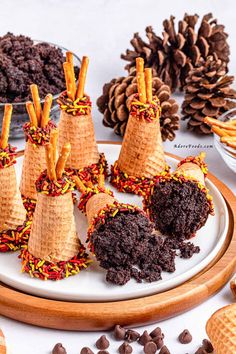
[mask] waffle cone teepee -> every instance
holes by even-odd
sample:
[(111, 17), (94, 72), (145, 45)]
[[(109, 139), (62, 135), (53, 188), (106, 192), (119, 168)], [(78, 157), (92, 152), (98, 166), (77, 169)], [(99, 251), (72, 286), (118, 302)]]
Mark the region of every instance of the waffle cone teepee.
[[(27, 272), (31, 275), (43, 279), (48, 279), (57, 280), (78, 273), (82, 268), (86, 268), (89, 263), (87, 255), (77, 235), (73, 207), (72, 191), (74, 188), (74, 183), (64, 172), (65, 163), (70, 151), (70, 144), (65, 144), (62, 149), (55, 168), (54, 152), (52, 144), (48, 144), (46, 148), (47, 170), (42, 173), (36, 183), (36, 187), (38, 192), (38, 196), (32, 224), (32, 228), (28, 245), (28, 249), (23, 250), (21, 254), (22, 262), (22, 270)], [(35, 266), (32, 268), (32, 261)]]
[(206, 330), (209, 337), (212, 343), (217, 354), (236, 354), (236, 304), (232, 304), (227, 306), (220, 309), (213, 314), (207, 322), (206, 326)]
[(91, 225), (93, 220), (96, 215), (98, 215), (99, 211), (103, 209), (108, 205), (110, 205), (114, 203), (115, 199), (114, 197), (108, 194), (104, 193), (100, 193), (96, 194), (89, 199), (86, 205), (86, 212), (87, 216), (88, 224)]
[(119, 191), (128, 192), (144, 195), (152, 179), (162, 174), (166, 170), (166, 165), (162, 142), (159, 119), (161, 111), (159, 101), (157, 97), (152, 97), (152, 78), (150, 69), (145, 69), (145, 76), (143, 70), (143, 60), (138, 57), (136, 66), (138, 90), (138, 94), (130, 97), (130, 115), (118, 160), (117, 160), (112, 168), (111, 182)]
[(88, 58), (83, 56), (78, 82), (78, 88), (76, 89), (73, 67), (73, 63), (70, 61), (74, 58), (67, 53), (67, 61), (63, 64), (66, 83), (66, 91), (62, 93), (58, 100), (61, 111), (59, 125), (59, 148), (60, 150), (65, 143), (70, 142), (72, 148), (65, 167), (72, 169), (83, 180), (96, 182), (98, 175), (102, 172), (107, 173), (107, 168), (104, 154), (99, 154), (95, 137), (94, 126), (91, 114), (91, 102), (89, 96), (84, 94), (84, 89), (88, 63)]
[(3, 120), (3, 125), (0, 144), (0, 222), (0, 252), (15, 251), (28, 241), (28, 235), (30, 223), (26, 219), (26, 213), (21, 199), (20, 192), (17, 185), (14, 163), (16, 162), (15, 156), (16, 157), (15, 148), (8, 144), (8, 136), (12, 109), (12, 105), (6, 105), (5, 108)]
[(30, 213), (34, 211), (36, 203), (37, 195), (35, 184), (36, 181), (39, 177), (42, 171), (46, 169), (45, 154), (44, 146), (49, 143), (51, 130), (55, 130), (56, 126), (50, 119), (50, 110), (52, 102), (52, 95), (48, 94), (45, 99), (43, 109), (42, 109), (39, 95), (37, 85), (33, 84), (30, 86), (33, 102), (28, 101), (26, 104), (27, 111), (31, 122), (26, 123), (23, 127), (25, 133), (26, 141), (20, 186), (20, 189), (26, 210)]
[(214, 208), (212, 199), (205, 184), (205, 180), (208, 171), (206, 163), (204, 161), (205, 154), (202, 153), (195, 157), (190, 156), (180, 161), (176, 169), (173, 173), (167, 173), (159, 178), (151, 188), (144, 201), (144, 207), (147, 212), (159, 231), (166, 235), (178, 238), (184, 238), (188, 239), (194, 236), (199, 229), (206, 223), (209, 214), (214, 215)]
[(6, 344), (5, 337), (1, 329), (0, 330), (0, 354), (7, 354), (7, 348)]

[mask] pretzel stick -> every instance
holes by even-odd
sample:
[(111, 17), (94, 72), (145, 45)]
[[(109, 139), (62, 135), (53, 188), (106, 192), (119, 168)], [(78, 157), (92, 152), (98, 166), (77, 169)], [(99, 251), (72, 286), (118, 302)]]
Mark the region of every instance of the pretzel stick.
[(212, 126), (211, 129), (212, 131), (221, 137), (224, 136), (236, 136), (236, 131), (225, 130), (225, 129), (214, 126)]
[(4, 109), (4, 114), (2, 124), (1, 141), (1, 148), (4, 149), (8, 146), (8, 142), (9, 136), (10, 126), (12, 113), (12, 109), (13, 109), (11, 104), (5, 104)]
[(145, 83), (146, 91), (147, 101), (149, 104), (152, 100), (152, 69), (150, 68), (146, 68), (145, 71)]
[(35, 127), (36, 129), (38, 126), (38, 122), (36, 114), (33, 103), (31, 101), (27, 101), (26, 104), (27, 113), (28, 113), (30, 119), (31, 125)]
[(98, 177), (98, 186), (102, 188), (103, 186), (104, 188), (105, 181), (104, 174), (100, 174)]
[(230, 142), (235, 143), (236, 143), (236, 136), (234, 137), (226, 136), (224, 136), (220, 138), (221, 142), (226, 143)]
[(76, 185), (76, 187), (80, 192), (85, 193), (87, 190), (87, 188), (78, 176), (74, 176), (72, 177)]
[(204, 118), (204, 123), (205, 123), (211, 126), (213, 125), (223, 128), (227, 130), (232, 130), (236, 131), (236, 126), (234, 127), (230, 126), (230, 125), (223, 122), (217, 120), (213, 118), (207, 117)]
[(236, 141), (235, 143), (233, 142), (227, 142), (227, 146), (231, 147), (235, 149), (236, 149)]
[(40, 102), (40, 98), (38, 90), (38, 86), (35, 84), (31, 84), (30, 87), (32, 97), (34, 105), (34, 107), (36, 115), (38, 121), (38, 125), (33, 124), (35, 125), (33, 126), (40, 126), (41, 117), (42, 113), (41, 103)]
[(136, 61), (136, 74), (138, 90), (138, 94), (140, 102), (145, 103), (146, 103), (146, 94), (145, 79), (143, 69), (144, 62), (142, 58), (137, 58)]
[(57, 179), (61, 179), (63, 174), (66, 162), (71, 150), (71, 146), (70, 143), (65, 143), (62, 148), (56, 165), (56, 173)]
[(57, 143), (58, 135), (58, 131), (57, 129), (53, 129), (50, 134), (50, 143), (51, 143), (53, 147), (54, 157), (53, 155), (54, 161), (55, 164), (56, 162), (56, 155)]
[(75, 99), (76, 89), (75, 75), (74, 68), (73, 56), (72, 52), (67, 51), (66, 54), (66, 60), (70, 65), (70, 72), (72, 88), (72, 94)]
[(48, 94), (45, 99), (44, 104), (42, 116), (41, 122), (41, 126), (42, 128), (46, 127), (49, 121), (50, 117), (50, 111), (52, 103), (52, 95), (50, 94)]
[(71, 72), (70, 63), (66, 62), (64, 62), (63, 65), (64, 72), (66, 84), (66, 89), (68, 98), (70, 98), (73, 102), (74, 100), (73, 95), (73, 91), (71, 77)]
[(48, 176), (51, 181), (56, 181), (56, 176), (54, 160), (54, 151), (52, 144), (50, 144), (50, 143), (46, 145), (45, 148), (46, 157), (47, 169)]
[(236, 119), (228, 121), (227, 120), (226, 124), (235, 126), (236, 124)]
[(85, 83), (87, 72), (89, 61), (88, 57), (87, 56), (83, 56), (82, 61), (81, 67), (80, 69), (78, 82), (78, 86), (76, 94), (76, 99), (82, 99), (84, 95), (84, 91)]

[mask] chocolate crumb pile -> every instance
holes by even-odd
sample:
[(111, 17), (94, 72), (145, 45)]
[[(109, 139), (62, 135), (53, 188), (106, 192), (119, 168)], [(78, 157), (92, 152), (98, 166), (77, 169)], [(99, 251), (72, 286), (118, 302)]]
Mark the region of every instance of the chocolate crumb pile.
[(189, 181), (183, 183), (173, 180), (170, 181), (157, 183), (154, 188), (149, 207), (151, 219), (155, 222), (156, 227), (162, 234), (172, 236), (182, 239), (188, 239), (195, 235), (196, 231), (200, 229), (206, 222), (210, 209), (205, 193), (199, 189), (195, 182)]
[[(0, 103), (4, 103), (9, 102), (13, 103), (20, 102), (24, 102), (30, 99), (29, 85), (33, 83), (38, 84), (40, 96), (43, 97), (50, 92), (53, 95), (58, 94), (65, 89), (65, 83), (62, 65), (65, 60), (62, 50), (46, 43), (41, 43), (35, 44), (31, 38), (21, 35), (16, 36), (9, 32), (0, 38)], [(75, 67), (76, 75), (78, 75), (78, 68)]]
[(191, 258), (194, 253), (198, 253), (200, 249), (189, 242), (185, 243), (181, 240), (175, 240), (161, 237), (154, 233), (154, 226), (146, 216), (142, 213), (136, 211), (133, 213), (118, 213), (115, 217), (107, 219), (105, 224), (100, 224), (91, 235), (91, 241), (94, 246), (94, 250), (97, 259), (100, 263), (100, 266), (107, 270), (106, 280), (117, 285), (125, 285), (132, 277), (138, 282), (146, 281), (149, 282), (160, 280), (162, 271), (175, 272), (175, 258), (177, 255), (183, 258)]

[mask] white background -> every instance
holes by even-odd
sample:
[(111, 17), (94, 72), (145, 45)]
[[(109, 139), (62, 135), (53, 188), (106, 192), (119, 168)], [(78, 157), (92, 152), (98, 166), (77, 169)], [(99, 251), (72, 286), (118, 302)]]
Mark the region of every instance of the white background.
[[(64, 46), (75, 52), (80, 56), (89, 55), (90, 63), (86, 89), (94, 101), (93, 115), (95, 123), (97, 139), (108, 140), (120, 140), (114, 135), (112, 130), (106, 129), (101, 124), (102, 116), (98, 111), (95, 104), (96, 98), (101, 94), (103, 84), (111, 79), (125, 74), (123, 69), (125, 62), (120, 59), (120, 54), (130, 47), (129, 42), (134, 32), (139, 31), (143, 36), (146, 25), (152, 25), (158, 35), (162, 34), (162, 20), (173, 14), (177, 20), (181, 19), (185, 13), (202, 15), (211, 11), (226, 27), (226, 31), (230, 34), (229, 40), (231, 51), (230, 73), (234, 75), (236, 71), (236, 31), (235, 18), (236, 4), (234, 0), (183, 0), (135, 0), (82, 0), (42, 0), (38, 1), (22, 0), (0, 0), (0, 36), (10, 31), (16, 34), (25, 34), (37, 39), (53, 42)], [(99, 333), (65, 332), (38, 328), (15, 322), (0, 316), (0, 326), (4, 331), (13, 354), (49, 354), (54, 344), (60, 341), (64, 344), (69, 354), (78, 354), (83, 345), (88, 345), (96, 352), (93, 344), (98, 337)], [(233, 301), (228, 284), (222, 291), (195, 309), (173, 319), (159, 323), (166, 335), (166, 342), (172, 354), (191, 354), (195, 352), (202, 339), (206, 336), (204, 327), (207, 319), (216, 309)], [(185, 125), (183, 123), (175, 141), (165, 143), (165, 150), (178, 155), (197, 154), (200, 150), (195, 148), (177, 149), (174, 144), (213, 144), (212, 138), (195, 136), (185, 130)], [(208, 148), (207, 153), (207, 161), (212, 172), (232, 189), (236, 192), (235, 176), (223, 162), (214, 148)], [(193, 343), (184, 346), (178, 343), (177, 336), (185, 328), (189, 328), (193, 335)], [(116, 353), (117, 343), (113, 342), (109, 353)], [(23, 148), (24, 142), (19, 140), (15, 142), (19, 148)], [(137, 346), (134, 350), (135, 354), (142, 353), (141, 347)], [(182, 96), (178, 95), (177, 100), (182, 102)], [(155, 326), (149, 326), (150, 330)], [(145, 328), (139, 328), (140, 332)]]

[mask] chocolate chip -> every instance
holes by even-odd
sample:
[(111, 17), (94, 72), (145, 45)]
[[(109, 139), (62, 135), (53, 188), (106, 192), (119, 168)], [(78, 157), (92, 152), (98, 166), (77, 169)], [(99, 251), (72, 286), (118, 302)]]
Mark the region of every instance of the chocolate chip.
[(97, 353), (100, 354), (109, 354), (109, 352), (105, 350), (101, 350)]
[(144, 349), (144, 353), (147, 354), (155, 354), (157, 351), (157, 345), (153, 342), (149, 342), (145, 344)]
[(114, 329), (114, 338), (117, 340), (124, 340), (126, 335), (126, 329), (120, 326), (121, 325), (116, 325)]
[[(156, 327), (150, 334), (151, 337), (153, 338), (159, 336), (161, 336), (162, 334), (161, 328), (160, 327)], [(163, 338), (164, 338), (164, 334), (163, 333)]]
[(170, 353), (169, 349), (165, 346), (163, 346), (160, 351), (159, 354), (170, 354)]
[(82, 347), (80, 354), (94, 354), (94, 353), (90, 348), (86, 347), (84, 347), (83, 349)]
[(128, 343), (124, 342), (119, 348), (119, 350), (118, 348), (120, 354), (131, 354), (133, 350), (132, 348)]
[(192, 340), (192, 336), (188, 330), (186, 329), (181, 333), (180, 334), (178, 338), (180, 343), (183, 344), (187, 344), (191, 342)]
[(108, 340), (105, 335), (102, 335), (96, 342), (96, 347), (101, 350), (107, 349), (108, 348), (110, 344)]
[(206, 352), (209, 353), (213, 353), (214, 351), (213, 345), (212, 344), (208, 339), (204, 339), (202, 342), (202, 345)]
[(139, 343), (140, 344), (144, 346), (145, 344), (151, 341), (152, 341), (152, 337), (150, 336), (146, 330), (145, 330), (141, 336), (140, 337), (138, 341)]
[(197, 354), (207, 354), (206, 350), (202, 347), (198, 348), (198, 350), (194, 353)]
[(67, 354), (66, 350), (61, 343), (57, 343), (54, 347), (52, 351), (52, 354)]
[(132, 330), (127, 330), (125, 338), (128, 342), (132, 342), (136, 341), (140, 338), (140, 334), (136, 331)]
[(163, 347), (164, 343), (162, 335), (160, 336), (155, 337), (152, 339), (155, 344), (157, 345), (157, 349), (159, 349)]

